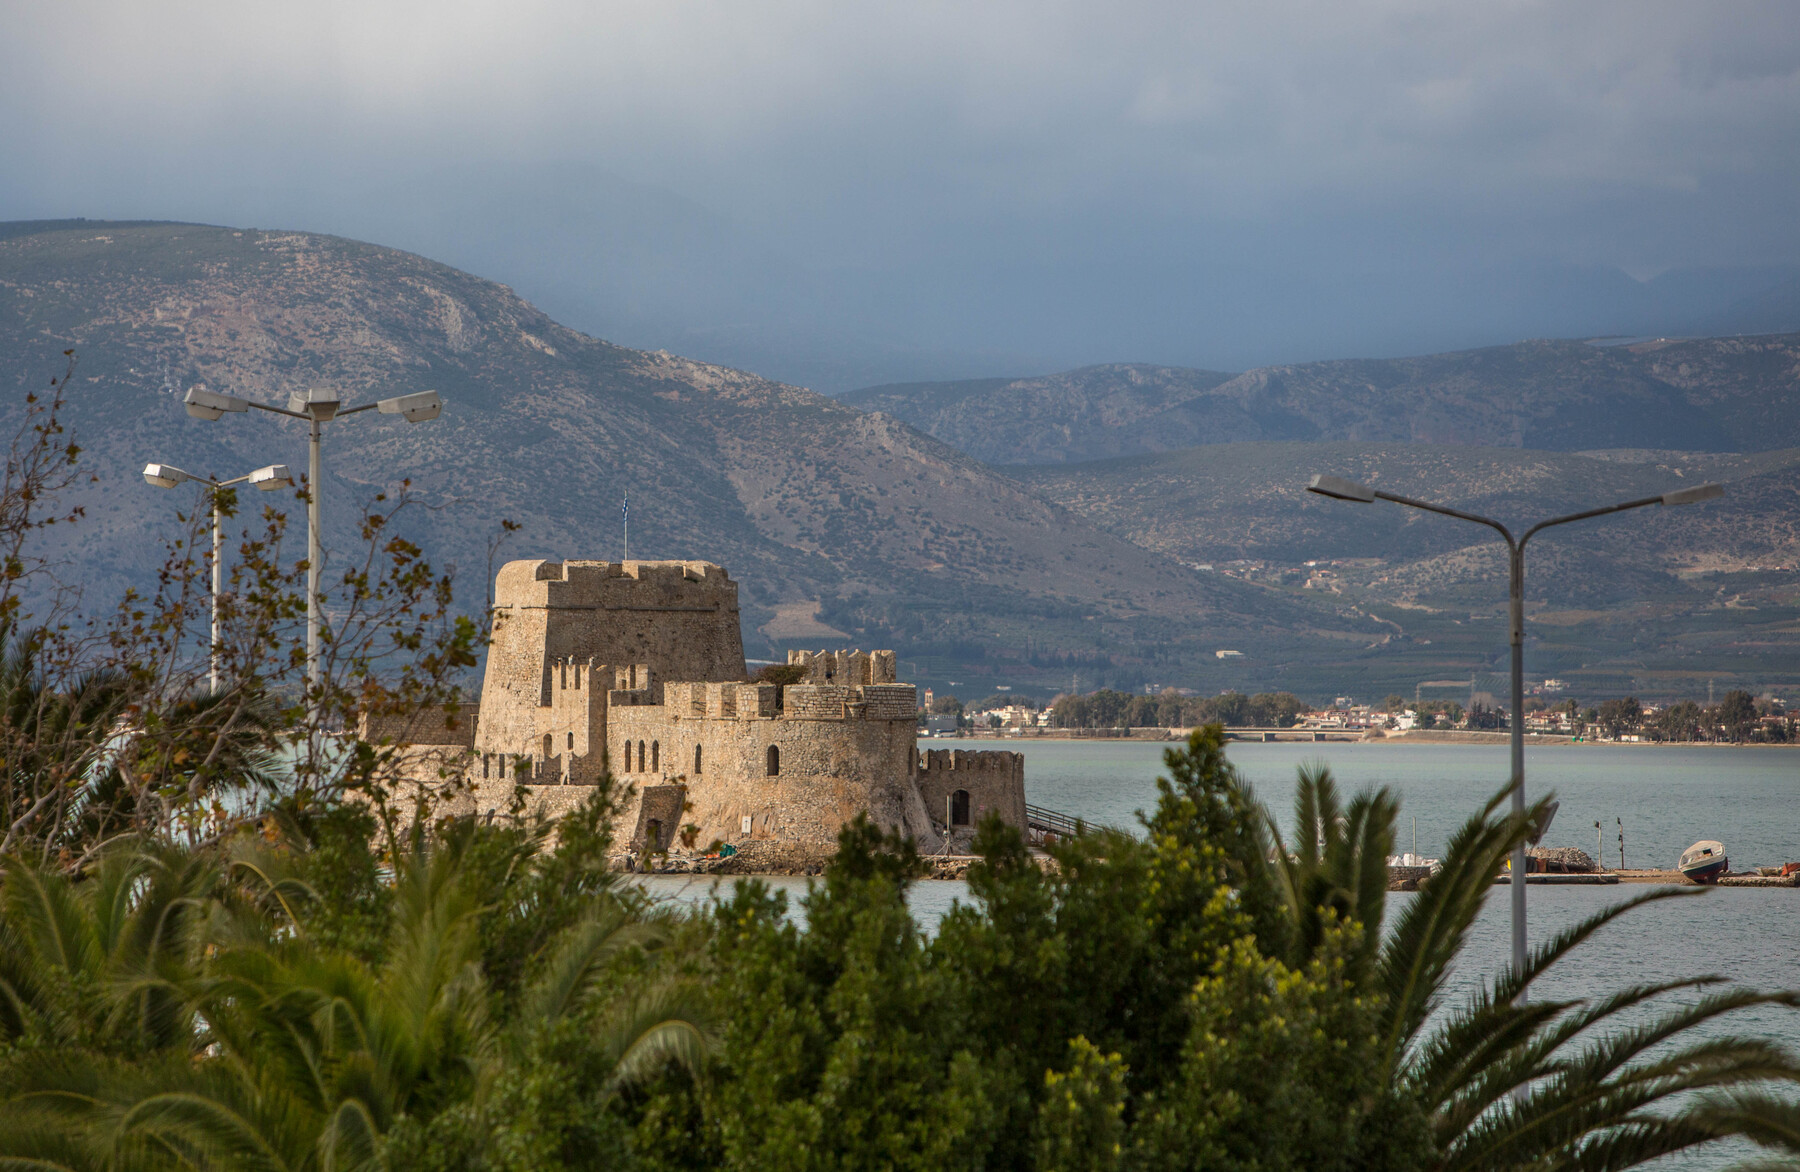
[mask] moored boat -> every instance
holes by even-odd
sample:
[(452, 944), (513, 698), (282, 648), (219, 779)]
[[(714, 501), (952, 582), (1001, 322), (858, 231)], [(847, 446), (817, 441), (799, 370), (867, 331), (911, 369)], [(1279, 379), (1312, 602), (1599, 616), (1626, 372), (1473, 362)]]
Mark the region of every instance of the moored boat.
[(1729, 862), (1722, 843), (1712, 840), (1702, 840), (1692, 845), (1681, 855), (1678, 868), (1685, 876), (1697, 883), (1712, 883), (1728, 870)]

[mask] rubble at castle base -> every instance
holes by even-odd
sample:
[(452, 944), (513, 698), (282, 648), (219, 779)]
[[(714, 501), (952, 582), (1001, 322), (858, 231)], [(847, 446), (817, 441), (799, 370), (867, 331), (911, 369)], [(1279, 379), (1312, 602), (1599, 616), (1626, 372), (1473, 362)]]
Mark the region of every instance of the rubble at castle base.
[[(1023, 757), (1015, 753), (917, 750), (915, 688), (898, 680), (892, 651), (789, 652), (804, 680), (787, 686), (745, 682), (736, 585), (721, 567), (705, 562), (520, 561), (507, 564), (497, 576), (493, 635), (479, 709), (447, 731), (441, 719), (370, 731), (407, 744), (421, 782), (442, 778), (452, 756), (467, 773), (456, 809), (478, 813), (506, 809), (522, 783), (535, 807), (551, 817), (576, 806), (609, 769), (625, 800), (614, 834), (621, 864), (650, 854), (674, 869), (777, 874), (815, 874), (832, 855), (840, 827), (860, 814), (909, 837), (925, 856), (965, 852), (974, 827), (991, 811), (1024, 831)], [(703, 857), (722, 844), (737, 852), (719, 860)]]

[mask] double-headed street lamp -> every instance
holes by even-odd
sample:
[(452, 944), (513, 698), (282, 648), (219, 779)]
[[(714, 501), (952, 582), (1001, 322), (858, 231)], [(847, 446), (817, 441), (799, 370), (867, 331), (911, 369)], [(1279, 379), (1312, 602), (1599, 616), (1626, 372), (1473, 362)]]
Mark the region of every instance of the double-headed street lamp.
[(163, 488), (174, 488), (189, 481), (205, 484), (211, 489), (212, 513), (211, 648), (209, 662), (209, 694), (217, 694), (219, 687), (220, 599), (222, 590), (222, 521), (218, 490), (246, 482), (264, 492), (294, 485), (288, 466), (279, 464), (260, 468), (242, 477), (221, 481), (186, 472), (167, 464), (150, 463), (144, 467), (143, 477), (150, 485)]
[(399, 414), (409, 422), (424, 422), (439, 417), (443, 403), (436, 391), (417, 392), (343, 410), (335, 391), (317, 387), (304, 394), (292, 394), (285, 409), (195, 387), (188, 391), (184, 399), (188, 414), (197, 418), (216, 421), (226, 413), (243, 413), (250, 408), (309, 421), (307, 635), (307, 683), (314, 697), (312, 707), (316, 718), (322, 670), (319, 646), (321, 622), (322, 505), (321, 430), (324, 422), (374, 409), (383, 414)]
[[(1510, 576), (1511, 716), (1511, 784), (1513, 813), (1522, 818), (1525, 812), (1523, 736), (1523, 609), (1524, 547), (1533, 535), (1549, 527), (1652, 505), (1685, 505), (1721, 497), (1724, 489), (1719, 484), (1706, 484), (1553, 518), (1535, 524), (1517, 538), (1499, 521), (1464, 511), (1378, 490), (1336, 476), (1316, 475), (1308, 485), (1308, 491), (1339, 500), (1363, 503), (1384, 500), (1488, 526), (1498, 532), (1508, 544)], [(1526, 859), (1523, 840), (1513, 853), (1510, 881), (1512, 909), (1512, 958), (1515, 972), (1523, 972), (1526, 960)]]

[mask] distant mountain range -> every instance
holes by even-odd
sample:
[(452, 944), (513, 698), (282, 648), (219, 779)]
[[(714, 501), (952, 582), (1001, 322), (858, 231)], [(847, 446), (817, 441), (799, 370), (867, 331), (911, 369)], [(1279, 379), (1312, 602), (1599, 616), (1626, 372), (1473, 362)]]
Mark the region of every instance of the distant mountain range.
[[(1724, 338), (1545, 341), (1415, 358), (1333, 361), (1263, 368), (1237, 375), (1130, 364), (1090, 367), (1050, 376), (872, 387), (840, 399), (900, 418), (1005, 470), (1022, 484), (1106, 530), (1213, 577), (1256, 583), (1272, 595), (1309, 596), (1353, 605), (1391, 625), (1379, 661), (1452, 675), (1502, 666), (1498, 603), (1504, 599), (1504, 564), (1487, 530), (1397, 506), (1345, 506), (1304, 492), (1310, 474), (1325, 471), (1518, 523), (1715, 479), (1728, 484), (1727, 499), (1699, 508), (1639, 512), (1544, 534), (1527, 560), (1536, 670), (1566, 675), (1596, 691), (1690, 692), (1699, 674), (1741, 670), (1760, 688), (1800, 685), (1800, 334)], [(1357, 657), (1330, 656), (1331, 671), (1347, 681), (1375, 668)]]
[(1726, 498), (1700, 506), (1644, 509), (1553, 529), (1534, 539), (1526, 563), (1531, 670), (1570, 679), (1582, 694), (1698, 695), (1707, 677), (1724, 676), (1759, 691), (1800, 682), (1800, 450), (1739, 454), (1628, 451), (1565, 453), (1500, 448), (1288, 442), (1214, 445), (1159, 455), (1014, 470), (1022, 482), (1106, 529), (1182, 561), (1203, 574), (1258, 583), (1273, 593), (1308, 594), (1349, 602), (1392, 624), (1391, 662), (1441, 666), (1440, 679), (1502, 668), (1506, 566), (1501, 545), (1482, 527), (1386, 503), (1350, 505), (1304, 492), (1310, 473), (1327, 472), (1524, 526), (1536, 520), (1713, 480), (1726, 484)]
[(1048, 464), (1161, 452), (1202, 444), (1281, 440), (1484, 445), (1562, 451), (1628, 448), (1749, 453), (1800, 446), (1800, 333), (1729, 338), (1547, 341), (1420, 357), (1331, 361), (1259, 368), (1239, 375), (1138, 365), (1092, 367), (1044, 377), (874, 387), (841, 395), (841, 401), (891, 415), (993, 464)]
[(353, 546), (355, 506), (408, 476), (430, 507), (408, 523), (434, 561), (460, 566), (464, 601), (481, 605), (489, 544), (504, 517), (524, 524), (499, 556), (620, 557), (622, 501), (630, 493), (632, 557), (715, 559), (741, 581), (752, 655), (835, 642), (902, 647), (917, 674), (961, 678), (1004, 650), (1052, 666), (1111, 662), (1102, 639), (1124, 660), (1179, 647), (1196, 660), (1221, 630), (1301, 649), (1301, 632), (1324, 624), (1369, 630), (1371, 621), (1267, 596), (1245, 583), (1205, 581), (1164, 556), (1105, 533), (962, 453), (897, 421), (742, 372), (616, 346), (564, 329), (505, 288), (408, 253), (326, 236), (191, 225), (86, 223), (10, 224), (0, 231), (0, 346), (9, 412), (60, 369), (62, 350), (74, 348), (80, 361), (71, 420), (99, 482), (83, 490), (88, 515), (61, 551), (94, 598), (152, 579), (177, 510), (193, 507), (193, 494), (147, 488), (138, 473), (151, 460), (227, 477), (276, 460), (305, 468), (304, 433), (288, 421), (257, 412), (209, 423), (188, 418), (179, 400), (194, 384), (274, 404), (313, 384), (338, 388), (350, 404), (430, 388), (449, 401), (441, 420), (416, 426), (369, 414), (326, 426), (328, 541), (340, 557)]
[(186, 225), (83, 222), (0, 224), (0, 371), (9, 410), (58, 371), (65, 348), (81, 358), (72, 419), (99, 482), (83, 490), (89, 514), (60, 552), (94, 599), (151, 577), (188, 494), (144, 487), (138, 469), (152, 459), (227, 477), (276, 460), (304, 467), (303, 434), (287, 422), (254, 413), (206, 424), (186, 417), (179, 398), (193, 384), (274, 403), (309, 385), (334, 385), (352, 403), (431, 387), (449, 400), (442, 420), (416, 426), (367, 415), (327, 427), (329, 545), (349, 550), (356, 505), (409, 476), (429, 507), (406, 523), (434, 560), (459, 565), (463, 600), (479, 606), (491, 540), (504, 516), (525, 526), (497, 556), (620, 556), (620, 502), (630, 493), (633, 556), (720, 560), (742, 584), (750, 654), (778, 657), (787, 646), (895, 646), (910, 678), (963, 692), (1150, 685), (1376, 694), (1496, 669), (1505, 653), (1497, 562), (1477, 530), (1391, 507), (1335, 505), (1303, 494), (1305, 475), (1327, 470), (1505, 513), (1530, 516), (1713, 477), (1732, 481), (1725, 503), (1600, 522), (1533, 553), (1533, 670), (1570, 676), (1593, 695), (1689, 690), (1707, 672), (1762, 686), (1800, 683), (1796, 518), (1800, 518), (1800, 336), (1593, 344), (1544, 342), (1420, 358), (1311, 363), (1232, 374), (1135, 365), (1101, 366), (1038, 378), (877, 387), (832, 399), (735, 370), (613, 345), (562, 327), (504, 287), (407, 253), (328, 236)]

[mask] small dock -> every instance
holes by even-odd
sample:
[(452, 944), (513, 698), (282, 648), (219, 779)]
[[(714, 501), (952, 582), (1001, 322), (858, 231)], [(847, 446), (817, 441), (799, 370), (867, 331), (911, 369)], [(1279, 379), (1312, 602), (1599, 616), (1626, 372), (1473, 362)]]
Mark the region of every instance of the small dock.
[[(1589, 873), (1530, 873), (1525, 876), (1527, 886), (1538, 885), (1615, 885), (1621, 882), (1620, 875), (1608, 872)], [(1510, 885), (1511, 876), (1504, 874), (1496, 877), (1495, 883), (1499, 885)]]

